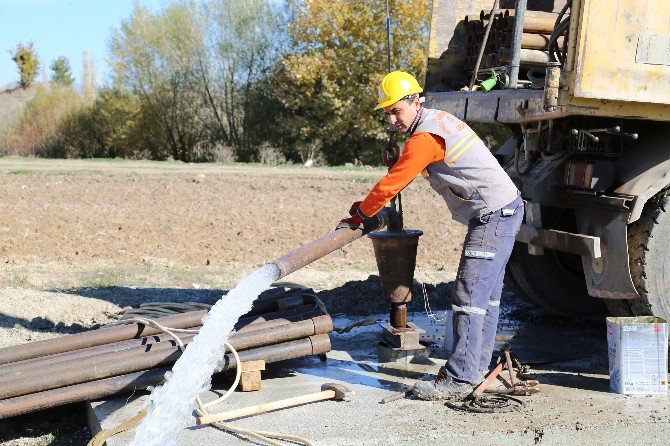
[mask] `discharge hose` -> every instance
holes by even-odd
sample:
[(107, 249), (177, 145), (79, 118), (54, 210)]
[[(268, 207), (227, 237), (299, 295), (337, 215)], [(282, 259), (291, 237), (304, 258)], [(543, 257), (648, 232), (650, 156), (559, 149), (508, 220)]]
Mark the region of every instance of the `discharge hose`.
[(353, 229), (345, 228), (336, 230), (325, 235), (315, 240), (304, 246), (282, 256), (273, 262), (278, 267), (280, 274), (276, 281), (317, 260), (334, 251), (343, 247), (370, 232), (380, 230), (386, 227), (390, 231), (402, 231), (402, 224), (398, 212), (394, 209), (390, 207), (384, 207), (377, 213), (379, 224), (376, 228), (368, 227)]

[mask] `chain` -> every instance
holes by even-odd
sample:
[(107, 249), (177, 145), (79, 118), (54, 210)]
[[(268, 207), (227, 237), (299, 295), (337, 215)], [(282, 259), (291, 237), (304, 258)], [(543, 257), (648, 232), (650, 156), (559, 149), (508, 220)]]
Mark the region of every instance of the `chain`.
[(445, 322), (451, 318), (447, 318), (448, 314), (448, 310), (445, 310), (443, 314), (440, 316), (434, 313), (430, 305), (425, 285), (424, 283), (421, 283), (423, 297), (425, 310), (428, 317), (436, 322)]

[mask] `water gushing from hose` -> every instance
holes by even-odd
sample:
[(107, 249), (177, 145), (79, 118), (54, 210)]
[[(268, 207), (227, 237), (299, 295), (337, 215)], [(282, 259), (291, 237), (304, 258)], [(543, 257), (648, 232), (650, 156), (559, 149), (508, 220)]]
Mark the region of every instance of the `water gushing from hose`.
[(272, 263), (263, 266), (245, 278), (233, 289), (213, 306), (203, 321), (203, 325), (199, 333), (187, 347), (171, 371), (166, 376), (166, 383), (152, 391), (146, 417), (137, 429), (130, 446), (173, 446), (177, 444), (178, 434), (192, 419), (192, 413), (196, 406), (196, 397), (210, 387), (211, 376), (220, 360), (226, 354), (224, 345), (228, 340), (236, 323), (240, 317), (251, 310), (254, 300), (280, 276), (280, 270), (276, 264)]

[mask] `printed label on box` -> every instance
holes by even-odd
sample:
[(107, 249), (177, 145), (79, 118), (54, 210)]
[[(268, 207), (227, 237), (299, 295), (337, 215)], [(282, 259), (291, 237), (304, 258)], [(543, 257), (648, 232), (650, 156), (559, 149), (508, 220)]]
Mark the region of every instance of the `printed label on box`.
[(614, 318), (607, 318), (607, 335), (610, 377), (610, 386), (615, 392), (627, 394), (667, 394), (667, 324), (663, 319), (651, 316), (648, 317)]

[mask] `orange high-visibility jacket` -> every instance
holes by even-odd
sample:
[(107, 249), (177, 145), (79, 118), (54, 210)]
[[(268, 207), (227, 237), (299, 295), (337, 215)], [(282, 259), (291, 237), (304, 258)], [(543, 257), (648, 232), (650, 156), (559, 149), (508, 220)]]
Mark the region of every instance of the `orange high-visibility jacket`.
[(420, 173), (428, 180), (432, 188), (442, 196), (455, 218), (466, 221), (474, 217), (497, 211), (514, 200), (519, 193), (515, 185), (482, 141), (469, 126), (452, 115), (443, 111), (424, 108), (414, 130), (398, 160), (385, 177), (381, 179), (363, 201), (360, 207), (361, 212), (367, 216), (374, 215), (415, 178)]

